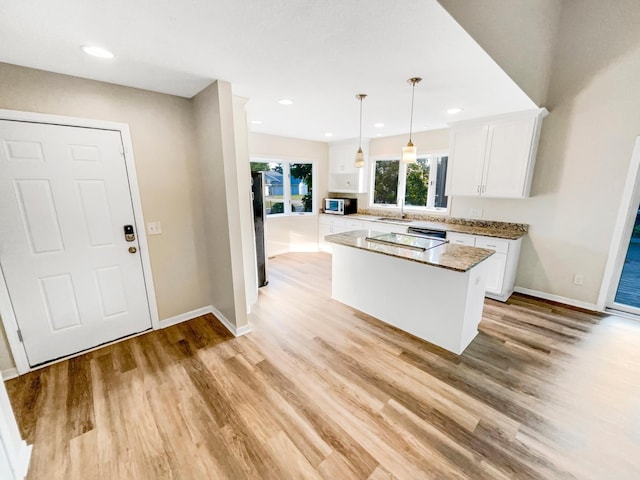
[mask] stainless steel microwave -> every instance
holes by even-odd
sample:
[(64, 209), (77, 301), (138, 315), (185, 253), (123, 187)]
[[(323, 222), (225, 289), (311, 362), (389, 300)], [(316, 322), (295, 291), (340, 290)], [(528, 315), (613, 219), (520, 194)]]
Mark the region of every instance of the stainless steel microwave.
[(357, 213), (357, 199), (349, 198), (324, 198), (324, 213), (330, 214), (343, 215), (353, 214)]

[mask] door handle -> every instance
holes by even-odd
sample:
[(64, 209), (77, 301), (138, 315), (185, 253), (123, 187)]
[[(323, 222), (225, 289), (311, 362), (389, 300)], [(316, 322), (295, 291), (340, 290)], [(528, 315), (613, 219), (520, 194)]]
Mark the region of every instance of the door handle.
[(132, 246), (128, 248), (129, 253), (134, 254), (137, 252), (137, 248), (134, 246)]

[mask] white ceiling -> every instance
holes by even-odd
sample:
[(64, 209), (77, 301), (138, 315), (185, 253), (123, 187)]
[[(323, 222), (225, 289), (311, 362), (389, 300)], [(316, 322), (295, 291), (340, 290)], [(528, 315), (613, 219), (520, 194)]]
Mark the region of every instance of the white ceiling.
[[(435, 0), (47, 0), (0, 0), (0, 61), (192, 98), (215, 79), (230, 81), (234, 94), (249, 98), (250, 119), (263, 121), (262, 125), (250, 125), (252, 131), (324, 141), (358, 137), (358, 93), (368, 93), (363, 105), (363, 136), (370, 137), (408, 133), (411, 89), (406, 80), (413, 76), (424, 77), (415, 90), (414, 131), (440, 128), (450, 121), (534, 108), (534, 104)], [(115, 59), (107, 60), (86, 56), (79, 47), (86, 44), (100, 45), (115, 53)], [(293, 106), (282, 106), (276, 102), (284, 97), (294, 100)], [(465, 109), (454, 117), (445, 112), (453, 106)], [(375, 122), (384, 122), (385, 128), (374, 128)], [(334, 137), (326, 138), (324, 132), (332, 132)]]

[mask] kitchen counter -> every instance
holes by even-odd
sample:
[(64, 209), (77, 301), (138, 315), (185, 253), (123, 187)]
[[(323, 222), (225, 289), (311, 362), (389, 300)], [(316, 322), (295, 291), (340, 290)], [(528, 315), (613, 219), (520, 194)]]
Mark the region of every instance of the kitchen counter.
[(466, 219), (451, 217), (443, 217), (443, 221), (435, 220), (425, 220), (418, 218), (407, 219), (412, 221), (393, 221), (393, 216), (387, 217), (380, 214), (370, 214), (358, 213), (345, 216), (344, 218), (371, 221), (379, 221), (381, 217), (390, 219), (381, 222), (389, 224), (396, 224), (406, 226), (426, 228), (448, 232), (454, 232), (475, 235), (516, 240), (527, 234), (528, 225), (502, 222), (498, 222), (482, 220)]
[(332, 243), (332, 298), (429, 342), (460, 355), (478, 333), (478, 325), (482, 317), (485, 288), (489, 272), (486, 260), (495, 252), (487, 249), (448, 244), (444, 239), (422, 237), (404, 234), (363, 230), (327, 235), (326, 240)]
[[(493, 250), (446, 243), (432, 248), (427, 248), (423, 251), (396, 245), (386, 244), (368, 239), (381, 236), (385, 233), (368, 230), (357, 230), (325, 236), (326, 240), (332, 243), (369, 251), (437, 267), (463, 272), (467, 271), (493, 254)], [(411, 244), (420, 247), (428, 247), (425, 239), (408, 235), (402, 236), (414, 239)]]

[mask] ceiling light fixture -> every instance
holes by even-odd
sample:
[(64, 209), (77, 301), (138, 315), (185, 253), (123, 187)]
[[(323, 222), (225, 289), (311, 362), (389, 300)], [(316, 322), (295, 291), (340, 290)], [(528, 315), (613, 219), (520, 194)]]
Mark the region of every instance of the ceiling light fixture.
[(360, 168), (364, 167), (364, 155), (361, 147), (362, 133), (362, 103), (363, 99), (368, 95), (364, 94), (357, 94), (356, 97), (360, 103), (360, 117), (359, 128), (360, 126), (359, 135), (359, 147), (356, 154), (354, 164), (356, 168)]
[(261, 125), (263, 122), (259, 120), (252, 120), (251, 123), (255, 125)]
[(447, 110), (447, 113), (452, 115), (457, 114), (463, 111), (463, 109), (461, 108), (455, 107), (457, 108), (452, 108)]
[(385, 124), (383, 123), (376, 123), (375, 122), (374, 127), (379, 128), (383, 128)]
[(86, 54), (105, 59), (109, 59), (114, 57), (113, 53), (107, 50), (100, 47), (88, 45), (85, 45), (81, 47)]
[(329, 132), (327, 132), (323, 135), (326, 137), (333, 137), (333, 133)]
[(417, 163), (417, 150), (412, 141), (412, 125), (413, 117), (414, 99), (415, 85), (423, 79), (419, 77), (414, 77), (406, 81), (412, 85), (412, 92), (411, 111), (410, 122), (409, 141), (407, 145), (403, 149), (402, 158), (402, 162), (406, 164)]
[(292, 100), (288, 99), (280, 99), (278, 103), (282, 105), (292, 105), (294, 102)]

